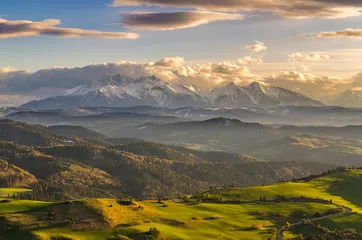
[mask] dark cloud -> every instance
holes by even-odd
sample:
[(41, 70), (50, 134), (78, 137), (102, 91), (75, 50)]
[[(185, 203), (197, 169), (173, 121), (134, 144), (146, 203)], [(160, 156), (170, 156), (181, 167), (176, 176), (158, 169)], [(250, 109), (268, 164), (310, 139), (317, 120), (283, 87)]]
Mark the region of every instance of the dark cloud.
[(122, 25), (128, 27), (140, 29), (145, 30), (171, 30), (187, 28), (193, 27), (208, 23), (217, 21), (236, 20), (242, 20), (243, 16), (239, 14), (233, 14), (212, 12), (202, 11), (191, 11), (187, 12), (182, 12), (160, 13), (138, 13), (124, 14), (123, 16)]
[(23, 20), (10, 21), (5, 19), (0, 18), (0, 38), (9, 38), (24, 37), (42, 35), (47, 35), (63, 37), (95, 37), (111, 39), (135, 39), (139, 37), (139, 35), (134, 33), (118, 32), (105, 32), (93, 30), (86, 30), (74, 28), (60, 28), (55, 26), (61, 24), (60, 20), (54, 19), (48, 19), (40, 22), (36, 22)]

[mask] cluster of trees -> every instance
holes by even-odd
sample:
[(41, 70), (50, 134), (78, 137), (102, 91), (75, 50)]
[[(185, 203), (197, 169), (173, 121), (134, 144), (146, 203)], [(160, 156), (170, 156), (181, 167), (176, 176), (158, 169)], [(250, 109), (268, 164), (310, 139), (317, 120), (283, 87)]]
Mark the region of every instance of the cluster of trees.
[(328, 170), (323, 172), (319, 174), (313, 174), (309, 176), (302, 178), (298, 178), (300, 179), (295, 178), (292, 180), (293, 182), (302, 181), (308, 182), (318, 178), (320, 178), (333, 173), (338, 173), (345, 172), (349, 170), (361, 170), (362, 168), (362, 167), (350, 167), (352, 168), (346, 167), (336, 167), (338, 168)]
[(34, 183), (38, 180), (32, 175), (26, 171), (12, 164), (10, 164), (5, 160), (0, 159), (0, 187), (6, 187), (4, 188), (11, 187), (17, 187), (26, 186)]
[(362, 239), (362, 233), (357, 231), (354, 229), (346, 229), (340, 230), (336, 229), (334, 230), (330, 230), (327, 228), (319, 224), (316, 224), (310, 221), (304, 221), (302, 225), (307, 226), (314, 228), (320, 233), (316, 234), (312, 234), (311, 236), (303, 237), (303, 235), (300, 235), (296, 238), (290, 240), (358, 240)]

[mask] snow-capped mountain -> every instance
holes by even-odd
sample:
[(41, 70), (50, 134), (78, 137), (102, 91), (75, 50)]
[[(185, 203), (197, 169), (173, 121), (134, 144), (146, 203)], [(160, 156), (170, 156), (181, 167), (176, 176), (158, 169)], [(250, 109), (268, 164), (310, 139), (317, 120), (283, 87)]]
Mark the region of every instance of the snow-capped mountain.
[(346, 107), (362, 107), (362, 91), (359, 91), (347, 90), (335, 98), (332, 102), (332, 104), (333, 104)]
[(231, 83), (224, 87), (212, 90), (212, 98), (215, 105), (226, 107), (247, 106), (261, 106), (265, 107), (288, 106), (323, 106), (322, 103), (305, 96), (299, 93), (295, 92), (285, 89), (277, 87), (272, 86), (264, 83), (258, 82), (254, 82), (247, 86), (239, 86), (233, 83)]
[(104, 106), (117, 107), (140, 106), (153, 106), (170, 107), (174, 108), (178, 107), (195, 106), (207, 106), (207, 101), (196, 93), (192, 87), (177, 85), (171, 85), (153, 76), (134, 79), (120, 75), (113, 76), (107, 75), (98, 81), (93, 81), (83, 85), (67, 90), (63, 96), (53, 97), (38, 101), (33, 101), (23, 105), (23, 107), (34, 108), (53, 108), (88, 107), (96, 106), (97, 107)]
[(275, 87), (261, 83), (255, 82), (248, 86), (241, 86), (231, 83), (221, 88), (214, 89), (210, 91), (204, 90), (191, 86), (186, 86), (167, 83), (153, 76), (134, 79), (120, 75), (113, 76), (107, 75), (98, 81), (92, 81), (87, 84), (83, 85), (67, 90), (63, 96), (52, 97), (42, 100), (29, 102), (21, 107), (40, 109), (58, 109), (78, 107), (105, 107), (153, 106), (170, 108), (189, 107), (236, 107), (255, 106), (262, 107), (293, 106), (320, 106), (323, 104), (301, 94), (284, 89)]

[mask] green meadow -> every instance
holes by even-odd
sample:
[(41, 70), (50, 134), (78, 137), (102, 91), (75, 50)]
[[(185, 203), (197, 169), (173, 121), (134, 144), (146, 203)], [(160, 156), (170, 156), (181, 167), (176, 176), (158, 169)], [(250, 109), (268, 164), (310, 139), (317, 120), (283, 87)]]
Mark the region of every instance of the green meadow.
[[(221, 202), (186, 202), (179, 200), (158, 202), (154, 201), (133, 201), (125, 202), (115, 199), (88, 199), (64, 202), (45, 202), (9, 199), (4, 199), (0, 204), (0, 218), (9, 225), (17, 225), (16, 232), (6, 232), (4, 236), (11, 235), (13, 240), (30, 239), (35, 236), (41, 240), (64, 239), (82, 240), (115, 239), (149, 239), (147, 233), (152, 228), (156, 228), (160, 233), (157, 239), (183, 239), (187, 240), (210, 239), (225, 239), (230, 240), (243, 239), (248, 240), (267, 239), (275, 235), (275, 230), (287, 222), (293, 223), (312, 218), (316, 213), (324, 215), (329, 211), (337, 208), (336, 204), (352, 208), (353, 212), (349, 213), (343, 212), (338, 216), (321, 220), (316, 222), (330, 229), (354, 228), (362, 231), (362, 217), (358, 213), (362, 212), (360, 193), (356, 189), (361, 182), (362, 171), (335, 172), (334, 173), (309, 181), (290, 182), (267, 186), (253, 187), (238, 189), (219, 189), (211, 191), (206, 194), (221, 197)], [(335, 204), (312, 202), (274, 201), (280, 195), (287, 197), (304, 197), (331, 200)], [(285, 236), (294, 237), (301, 233), (305, 236), (316, 232), (313, 228), (299, 226), (290, 229)], [(8, 189), (2, 189), (2, 192), (15, 191)], [(265, 201), (259, 201), (260, 197), (265, 197)]]

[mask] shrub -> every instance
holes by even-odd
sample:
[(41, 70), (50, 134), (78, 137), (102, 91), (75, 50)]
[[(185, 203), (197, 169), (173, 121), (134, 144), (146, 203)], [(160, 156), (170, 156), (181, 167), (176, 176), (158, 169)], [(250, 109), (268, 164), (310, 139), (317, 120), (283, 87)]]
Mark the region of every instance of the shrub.
[(161, 232), (156, 228), (150, 228), (148, 232), (148, 235), (150, 235), (156, 238), (159, 238), (161, 236)]

